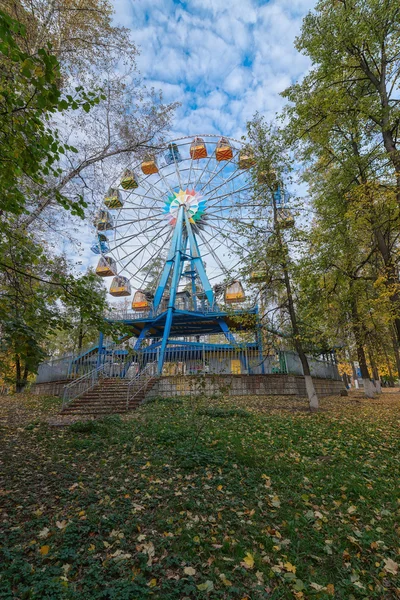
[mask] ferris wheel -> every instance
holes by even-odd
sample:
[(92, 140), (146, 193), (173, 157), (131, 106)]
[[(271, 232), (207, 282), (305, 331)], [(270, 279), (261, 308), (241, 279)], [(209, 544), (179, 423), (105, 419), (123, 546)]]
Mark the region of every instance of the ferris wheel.
[(196, 246), (206, 266), (208, 279), (212, 285), (237, 281), (241, 260), (239, 255), (246, 251), (237, 229), (236, 224), (244, 225), (254, 221), (254, 203), (250, 168), (255, 163), (252, 154), (242, 143), (232, 138), (202, 134), (172, 140), (128, 168), (113, 182), (104, 199), (104, 203), (95, 220), (96, 238), (92, 246), (94, 252), (101, 255), (96, 273), (104, 277), (113, 277), (109, 293), (114, 296), (128, 296), (134, 291), (145, 290), (154, 275), (154, 268), (165, 261), (175, 233), (182, 205), (196, 239)]

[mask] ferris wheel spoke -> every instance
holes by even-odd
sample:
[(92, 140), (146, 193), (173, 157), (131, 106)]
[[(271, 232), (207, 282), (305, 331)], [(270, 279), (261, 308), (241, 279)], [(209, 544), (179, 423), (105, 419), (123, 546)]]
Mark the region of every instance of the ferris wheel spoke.
[[(244, 186), (232, 192), (232, 190), (229, 190), (221, 194), (207, 198), (207, 203), (209, 207), (215, 206), (219, 204), (221, 201), (227, 197), (240, 194), (240, 193), (251, 189), (252, 186), (246, 183)], [(214, 202), (209, 202), (212, 201)]]
[[(232, 149), (235, 150), (236, 154), (234, 152), (232, 158), (228, 161), (224, 161), (224, 163), (219, 171), (215, 172), (211, 178), (205, 185), (209, 185), (218, 175), (220, 175), (229, 164), (232, 164), (232, 162), (238, 154), (239, 153), (236, 149)], [(205, 186), (203, 186), (200, 191), (201, 192), (202, 192)]]
[(201, 231), (198, 231), (198, 235), (210, 252), (214, 259), (221, 269), (221, 270), (227, 274), (228, 272), (226, 268), (218, 256), (213, 250), (209, 243), (206, 239), (205, 236), (202, 235)]
[(201, 178), (209, 164), (213, 157), (212, 153), (208, 158), (207, 162), (206, 162), (202, 171), (200, 168), (201, 174), (200, 172), (199, 178), (196, 179), (193, 188), (194, 186), (194, 190), (197, 187), (201, 179)]
[[(226, 240), (227, 238), (226, 234), (226, 230), (224, 231), (212, 224), (210, 224), (210, 227), (214, 230), (218, 232), (222, 238)], [(239, 246), (244, 250), (247, 252), (249, 251), (237, 241), (237, 239), (236, 238), (234, 243)], [(231, 250), (232, 250), (231, 246), (226, 246)], [(230, 231), (230, 233), (238, 234), (235, 232)]]
[[(138, 274), (145, 269), (146, 266), (154, 260), (157, 256), (161, 254), (163, 250), (171, 239), (173, 231), (172, 230), (168, 232), (165, 232), (168, 234), (163, 243), (160, 248), (159, 246), (155, 251), (145, 263), (141, 265), (139, 269), (138, 269), (132, 274), (131, 275), (131, 279), (135, 279)], [(146, 276), (141, 282), (143, 285), (146, 281), (148, 276), (149, 276), (149, 271)]]
[[(129, 264), (143, 251), (143, 250), (142, 246), (136, 253), (132, 253), (128, 255), (125, 256), (124, 259), (128, 258), (132, 254), (133, 254), (132, 258), (129, 261), (129, 262), (124, 265), (125, 270)], [(164, 228), (157, 232), (157, 234), (150, 240), (146, 246), (155, 241), (160, 235), (163, 230), (167, 229), (167, 227), (171, 227), (170, 226), (168, 222), (164, 227)]]
[(122, 244), (120, 243), (114, 246), (113, 245), (113, 250), (114, 250), (119, 247), (126, 242), (125, 241), (125, 240), (130, 239), (137, 238), (141, 235), (142, 235), (147, 231), (153, 231), (156, 226), (157, 225), (153, 224), (146, 229), (139, 231), (141, 232), (136, 232), (129, 236), (126, 236), (122, 238), (119, 239), (122, 240)]
[[(207, 199), (210, 200), (215, 199), (213, 195), (212, 194), (222, 188), (224, 185), (227, 186), (232, 182), (236, 180), (239, 177), (243, 176), (243, 172), (240, 170), (238, 170), (233, 172), (231, 176), (220, 184), (216, 186), (216, 187), (209, 191), (204, 194), (206, 196), (211, 196)], [(230, 190), (227, 194), (231, 194), (236, 192), (234, 190)]]
[[(154, 196), (150, 196), (146, 194), (141, 194), (135, 191), (133, 194), (126, 198), (125, 204), (126, 203), (128, 203), (130, 207), (135, 207), (143, 209), (149, 209), (154, 207), (155, 209), (155, 206), (143, 206), (143, 204), (137, 204), (133, 202), (132, 203), (132, 198), (142, 198), (146, 200), (150, 200), (154, 202), (152, 203), (158, 202), (162, 202), (160, 198), (155, 198)], [(126, 209), (125, 205), (123, 209)]]

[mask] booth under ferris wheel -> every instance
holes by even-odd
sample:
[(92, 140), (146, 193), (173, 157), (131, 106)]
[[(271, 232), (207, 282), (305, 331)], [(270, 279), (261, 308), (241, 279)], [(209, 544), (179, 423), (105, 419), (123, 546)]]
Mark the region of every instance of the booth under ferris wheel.
[[(115, 297), (132, 296), (131, 310), (110, 319), (124, 322), (135, 339), (134, 351), (142, 355), (142, 364), (157, 362), (157, 372), (161, 374), (166, 363), (173, 361), (177, 354), (188, 359), (198, 358), (210, 351), (244, 348), (243, 362), (249, 354), (262, 358), (261, 340), (256, 306), (246, 306), (246, 295), (238, 276), (244, 249), (235, 225), (254, 222), (252, 183), (249, 169), (255, 163), (252, 155), (241, 142), (230, 138), (204, 134), (174, 140), (144, 157), (142, 161), (127, 168), (112, 185), (105, 196), (104, 205), (95, 218), (96, 237), (91, 250), (100, 255), (96, 271), (99, 276), (110, 278), (109, 293)], [(243, 342), (243, 331), (254, 332), (253, 341)]]

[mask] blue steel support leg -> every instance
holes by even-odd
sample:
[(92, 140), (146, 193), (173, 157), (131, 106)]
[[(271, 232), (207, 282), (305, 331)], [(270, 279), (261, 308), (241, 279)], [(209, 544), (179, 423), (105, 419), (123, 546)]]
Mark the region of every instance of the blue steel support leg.
[(103, 342), (104, 336), (103, 332), (100, 332), (99, 335), (98, 348), (98, 352), (97, 363), (96, 367), (99, 368), (101, 364), (103, 348)]
[(150, 328), (150, 324), (143, 327), (143, 328), (133, 348), (133, 350), (137, 351), (138, 350), (140, 349), (141, 342), (142, 342), (146, 334)]
[(195, 267), (193, 263), (193, 260), (191, 260), (191, 287), (192, 291), (193, 309), (195, 311), (197, 311), (197, 306), (196, 287), (196, 274)]
[(175, 227), (167, 260), (164, 266), (160, 281), (154, 296), (153, 305), (154, 315), (156, 315), (159, 306), (167, 284), (171, 270), (174, 265), (177, 250), (178, 246), (178, 239), (182, 232), (182, 223), (180, 226), (180, 233), (178, 230), (178, 221)]
[(236, 340), (234, 336), (230, 331), (227, 325), (223, 319), (217, 318), (220, 327), (226, 338), (229, 342), (234, 344), (237, 345), (237, 344)]
[(210, 283), (207, 276), (201, 257), (200, 251), (198, 247), (196, 239), (193, 233), (191, 225), (188, 217), (185, 212), (185, 223), (189, 241), (190, 251), (192, 259), (192, 262), (195, 266), (198, 273), (204, 289), (208, 301), (211, 307), (214, 305), (215, 300), (213, 291)]
[(172, 323), (176, 294), (181, 274), (182, 246), (183, 222), (183, 218), (185, 209), (183, 205), (179, 209), (175, 232), (177, 233), (175, 258), (174, 259), (174, 265), (170, 292), (170, 296), (166, 319), (160, 351), (157, 370), (158, 374), (161, 375), (164, 362), (165, 354)]

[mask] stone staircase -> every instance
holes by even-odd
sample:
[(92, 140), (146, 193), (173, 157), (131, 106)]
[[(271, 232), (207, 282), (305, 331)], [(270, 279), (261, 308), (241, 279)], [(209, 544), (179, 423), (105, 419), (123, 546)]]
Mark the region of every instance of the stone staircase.
[(114, 378), (108, 378), (102, 379), (91, 389), (82, 394), (81, 396), (71, 401), (62, 411), (62, 415), (102, 416), (110, 414), (125, 413), (136, 408), (144, 399), (146, 395), (154, 385), (156, 381), (157, 377), (153, 377), (144, 382), (139, 380), (130, 390), (131, 399), (127, 407), (127, 397), (129, 380)]

